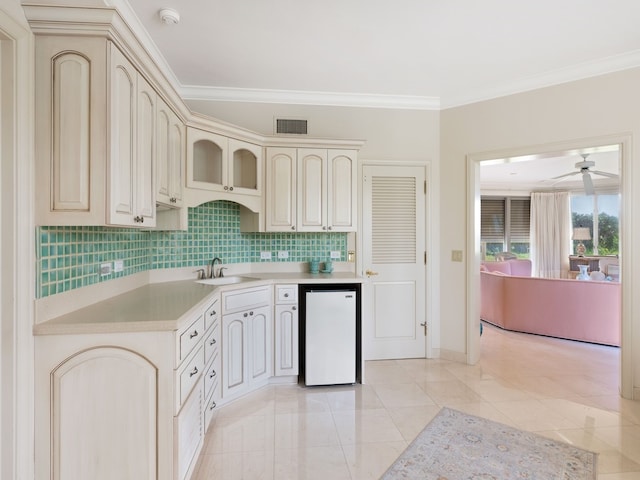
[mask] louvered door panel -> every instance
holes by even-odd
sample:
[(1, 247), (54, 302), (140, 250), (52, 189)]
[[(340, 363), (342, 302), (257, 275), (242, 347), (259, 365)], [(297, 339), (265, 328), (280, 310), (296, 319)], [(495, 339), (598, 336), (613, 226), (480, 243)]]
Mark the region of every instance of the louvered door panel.
[(374, 264), (387, 263), (415, 263), (417, 258), (416, 243), (416, 177), (372, 177), (372, 259)]

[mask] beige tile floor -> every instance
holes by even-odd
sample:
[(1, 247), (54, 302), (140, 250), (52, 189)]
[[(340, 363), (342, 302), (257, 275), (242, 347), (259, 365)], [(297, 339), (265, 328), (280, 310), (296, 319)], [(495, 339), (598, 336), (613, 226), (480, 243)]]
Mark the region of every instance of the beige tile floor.
[(447, 361), (421, 359), (366, 362), (366, 385), (304, 388), (290, 385), (269, 386), (221, 408), (210, 428), (194, 476), (195, 480), (274, 479), (334, 480), (378, 479), (443, 405), (567, 442), (599, 453), (598, 467), (600, 480), (640, 480), (640, 403), (621, 399), (618, 394), (620, 353), (618, 349), (502, 331), (492, 326), (485, 326), (479, 364), (472, 366)]

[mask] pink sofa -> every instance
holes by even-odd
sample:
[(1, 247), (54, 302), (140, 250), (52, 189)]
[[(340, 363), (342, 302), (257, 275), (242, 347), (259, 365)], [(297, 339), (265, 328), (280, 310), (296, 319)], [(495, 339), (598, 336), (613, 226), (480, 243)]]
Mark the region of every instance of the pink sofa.
[[(508, 330), (616, 346), (620, 346), (621, 314), (621, 293), (620, 284), (616, 282), (582, 281), (565, 279), (548, 279), (514, 275), (498, 271), (481, 271), (481, 319)], [(498, 264), (506, 262), (486, 262)]]

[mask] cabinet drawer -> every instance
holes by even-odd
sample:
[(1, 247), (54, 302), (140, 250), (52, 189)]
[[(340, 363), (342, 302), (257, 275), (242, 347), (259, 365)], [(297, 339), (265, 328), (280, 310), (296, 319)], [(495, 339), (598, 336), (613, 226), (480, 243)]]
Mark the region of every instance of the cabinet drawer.
[(223, 309), (223, 313), (231, 313), (258, 307), (263, 306), (268, 306), (271, 302), (271, 289), (268, 285), (264, 287), (259, 287), (226, 292), (222, 294)]
[(205, 325), (204, 316), (200, 315), (180, 336), (178, 362), (180, 362), (185, 359), (201, 339), (205, 331)]
[(212, 330), (205, 340), (204, 349), (205, 347), (205, 363), (208, 364), (215, 353), (219, 351), (220, 341), (220, 331), (219, 324), (215, 324), (212, 329)]
[(220, 359), (219, 355), (215, 355), (213, 360), (208, 366), (205, 372), (204, 376), (205, 394), (206, 398), (212, 390), (216, 387), (219, 382), (220, 372)]
[(217, 297), (212, 304), (206, 309), (204, 317), (205, 317), (205, 330), (208, 331), (211, 326), (218, 321), (219, 309), (219, 300)]
[(183, 368), (179, 370), (177, 381), (178, 384), (176, 390), (179, 394), (178, 403), (178, 409), (186, 399), (196, 383), (198, 382), (205, 367), (204, 354), (204, 350), (201, 346), (194, 356)]
[(298, 299), (297, 300), (298, 286), (296, 285), (275, 285), (275, 299), (276, 303), (280, 304), (293, 303), (297, 303)]

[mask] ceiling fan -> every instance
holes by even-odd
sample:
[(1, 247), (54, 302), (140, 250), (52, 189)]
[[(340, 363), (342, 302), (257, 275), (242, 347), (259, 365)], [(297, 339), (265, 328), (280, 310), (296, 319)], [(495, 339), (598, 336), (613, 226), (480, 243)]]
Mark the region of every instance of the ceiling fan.
[(594, 161), (587, 160), (588, 154), (581, 154), (583, 160), (574, 164), (578, 171), (568, 173), (552, 178), (555, 180), (570, 176), (581, 174), (586, 195), (592, 195), (594, 192), (594, 188), (591, 174), (593, 174), (610, 178), (618, 178), (617, 174), (594, 170), (590, 170), (590, 168), (596, 166)]

